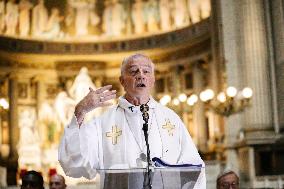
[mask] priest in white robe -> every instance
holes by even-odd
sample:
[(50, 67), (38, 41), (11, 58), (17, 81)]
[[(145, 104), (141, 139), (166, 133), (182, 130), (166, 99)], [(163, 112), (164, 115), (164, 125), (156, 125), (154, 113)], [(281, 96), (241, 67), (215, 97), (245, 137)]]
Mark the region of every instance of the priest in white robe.
[(111, 89), (110, 85), (94, 90), (90, 88), (90, 92), (76, 106), (74, 116), (71, 122), (65, 129), (59, 149), (59, 161), (66, 175), (73, 177), (80, 177), (93, 178), (99, 169), (123, 168), (127, 169), (132, 168), (142, 167), (145, 160), (146, 148), (142, 127), (144, 122), (140, 110), (140, 104), (146, 104), (149, 106), (148, 135), (150, 150), (150, 158), (157, 157), (170, 164), (202, 164), (201, 173), (198, 178), (195, 188), (206, 189), (205, 166), (187, 130), (178, 115), (173, 111), (157, 102), (151, 97), (150, 93), (155, 81), (154, 70), (154, 65), (149, 57), (141, 54), (135, 54), (124, 59), (122, 63), (120, 81), (126, 92), (124, 96), (119, 97), (118, 104), (110, 108), (106, 113), (99, 117), (94, 118), (91, 122), (85, 124), (83, 121), (86, 113), (98, 107), (109, 105), (108, 101), (116, 97), (116, 91)]

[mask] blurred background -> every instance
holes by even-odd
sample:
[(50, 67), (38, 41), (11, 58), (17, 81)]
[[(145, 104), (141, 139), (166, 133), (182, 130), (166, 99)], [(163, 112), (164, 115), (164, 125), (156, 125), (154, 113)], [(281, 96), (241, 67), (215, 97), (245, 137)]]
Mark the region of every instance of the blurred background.
[[(73, 114), (75, 104), (87, 94), (89, 85), (97, 88), (111, 83), (121, 96), (124, 91), (119, 83), (120, 65), (124, 57), (137, 52), (143, 53), (151, 57), (155, 64), (156, 85), (152, 94), (154, 98), (172, 109), (180, 115), (206, 163), (206, 169), (208, 188), (215, 188), (215, 181), (218, 173), (225, 169), (231, 169), (237, 172), (240, 177), (242, 187), (255, 188), (284, 188), (284, 87), (284, 4), (284, 0), (211, 0), (44, 0), (0, 0), (0, 167), (0, 186), (21, 185), (20, 176), (31, 169), (41, 172), (46, 182), (53, 173), (64, 174), (57, 160), (57, 149), (64, 127), (70, 120)], [(90, 184), (97, 185), (97, 180), (72, 179), (66, 177), (68, 185)], [(89, 116), (101, 114), (104, 110), (97, 110)]]

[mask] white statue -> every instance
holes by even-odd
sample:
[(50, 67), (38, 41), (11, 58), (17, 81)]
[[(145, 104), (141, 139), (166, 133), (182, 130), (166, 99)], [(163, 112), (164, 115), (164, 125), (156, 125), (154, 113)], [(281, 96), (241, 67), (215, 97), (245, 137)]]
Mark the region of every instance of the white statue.
[(160, 0), (159, 9), (160, 7), (160, 16), (161, 22), (160, 20), (161, 25), (161, 29), (165, 31), (170, 30), (171, 28), (171, 4), (169, 0)]
[[(88, 74), (88, 70), (86, 67), (82, 67), (75, 79), (72, 85), (69, 89), (68, 91), (72, 100), (68, 98), (66, 94), (62, 93), (61, 92), (60, 98), (62, 99), (64, 98), (63, 102), (66, 104), (60, 104), (56, 106), (63, 108), (66, 108), (67, 113), (66, 111), (65, 115), (61, 115), (63, 119), (68, 120), (69, 123), (70, 121), (70, 117), (74, 116), (73, 115), (74, 111), (72, 111), (75, 107), (72, 108), (73, 104), (75, 101), (75, 105), (76, 104), (81, 100), (88, 94), (90, 90), (89, 89), (90, 87), (95, 90), (97, 88), (96, 87), (92, 81), (91, 77)], [(103, 109), (99, 108), (92, 111), (88, 113), (85, 120), (87, 121), (90, 120), (93, 116), (97, 116), (101, 114)], [(73, 99), (74, 101), (73, 103), (72, 101)]]
[(126, 25), (126, 16), (125, 11), (123, 5), (116, 0), (113, 0), (112, 13), (111, 19), (112, 25), (113, 35), (116, 36), (120, 36), (122, 33), (123, 29), (125, 29)]
[(187, 5), (185, 0), (174, 0), (174, 5), (173, 16), (175, 25), (177, 28), (182, 27), (189, 23), (188, 18), (187, 9)]
[(30, 10), (32, 7), (33, 6), (32, 3), (29, 2), (29, 0), (21, 0), (19, 4), (19, 12), (20, 10), (19, 17), (19, 30), (20, 36), (26, 37), (27, 36), (28, 36), (30, 29)]
[(193, 24), (194, 24), (200, 21), (200, 0), (188, 0), (188, 9), (192, 25)]
[(113, 4), (109, 1), (105, 1), (104, 4), (105, 2), (105, 7), (103, 13), (103, 23), (102, 28), (106, 36), (111, 36), (113, 35), (112, 20), (112, 10)]
[(65, 29), (65, 33), (67, 36), (72, 35), (76, 34), (75, 33), (75, 28), (74, 30), (75, 24), (75, 11), (73, 7), (71, 7), (68, 3), (66, 10), (66, 12), (64, 20)]
[(76, 104), (74, 100), (72, 98), (68, 97), (67, 93), (65, 91), (61, 91), (56, 97), (55, 99), (55, 103), (54, 104), (57, 115), (60, 121), (64, 127), (70, 122), (72, 117), (73, 117), (74, 109)]
[(19, 116), (19, 120), (20, 136), (19, 143), (20, 147), (22, 147), (32, 145), (39, 143), (38, 131), (36, 129), (35, 124), (36, 118), (35, 111), (34, 111), (31, 109), (26, 109), (22, 111), (21, 111)]
[(18, 22), (19, 10), (18, 6), (15, 2), (15, 0), (10, 0), (6, 5), (6, 13), (5, 17), (6, 25), (6, 34), (9, 35), (15, 35), (16, 33), (16, 29)]
[(151, 32), (155, 32), (159, 30), (158, 26), (159, 20), (160, 22), (159, 11), (159, 5), (157, 1), (158, 0), (149, 0), (146, 4), (146, 15), (147, 27), (147, 31)]
[(68, 0), (68, 4), (75, 9), (75, 21), (76, 35), (80, 36), (87, 35), (88, 33), (88, 28), (91, 16), (93, 16), (93, 14), (91, 14), (94, 9), (95, 5), (95, 1), (88, 1), (72, 0)]
[(77, 103), (85, 97), (89, 92), (89, 87), (93, 88), (95, 90), (96, 88), (92, 80), (88, 74), (88, 70), (86, 67), (82, 67), (79, 73), (76, 77), (70, 89), (69, 88), (69, 93), (70, 95), (75, 101)]
[(38, 0), (38, 4), (33, 8), (32, 13), (32, 35), (36, 37), (40, 37), (42, 34), (46, 29), (46, 25), (48, 21), (48, 12), (44, 4), (44, 0)]
[(88, 34), (88, 26), (89, 12), (88, 3), (87, 3), (83, 1), (78, 3), (77, 2), (76, 11), (76, 16), (75, 20), (76, 34), (79, 35), (79, 36)]
[(98, 25), (100, 21), (100, 17), (96, 14), (95, 7), (96, 6), (92, 6), (90, 9), (90, 15), (89, 13), (90, 20), (90, 24), (93, 26), (97, 26)]
[(5, 2), (4, 0), (0, 0), (0, 34), (4, 32), (5, 24)]
[(146, 18), (145, 7), (146, 9), (144, 2), (141, 0), (136, 0), (134, 4), (132, 6), (131, 16), (132, 18), (132, 22), (134, 25), (134, 33), (137, 34), (141, 34), (145, 32), (145, 28)]
[(42, 37), (50, 39), (58, 37), (60, 37), (61, 30), (60, 27), (60, 23), (63, 19), (63, 17), (61, 17), (59, 13), (59, 9), (57, 8), (52, 8), (50, 17), (49, 17), (45, 30), (42, 35)]
[(208, 18), (210, 16), (211, 12), (211, 7), (210, 0), (200, 0), (201, 10), (201, 18), (204, 19)]

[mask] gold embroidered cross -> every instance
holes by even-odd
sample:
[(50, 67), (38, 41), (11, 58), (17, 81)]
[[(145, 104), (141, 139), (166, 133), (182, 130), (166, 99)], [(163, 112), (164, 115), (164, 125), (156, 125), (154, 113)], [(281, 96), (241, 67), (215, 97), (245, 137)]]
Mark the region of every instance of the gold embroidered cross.
[(162, 126), (163, 129), (167, 129), (169, 136), (173, 136), (173, 132), (175, 129), (175, 125), (171, 124), (170, 120), (168, 119), (167, 119), (165, 124), (163, 125)]
[(121, 130), (115, 125), (116, 126), (112, 126), (112, 131), (110, 132), (106, 132), (106, 137), (112, 137), (112, 144), (115, 145), (117, 144), (118, 137), (122, 135), (122, 130)]

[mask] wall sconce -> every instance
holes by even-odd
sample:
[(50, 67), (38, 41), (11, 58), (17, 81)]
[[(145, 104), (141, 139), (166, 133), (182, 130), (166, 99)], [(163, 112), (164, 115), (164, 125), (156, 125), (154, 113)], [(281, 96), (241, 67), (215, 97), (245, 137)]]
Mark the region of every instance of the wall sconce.
[(177, 106), (182, 103), (186, 102), (188, 106), (193, 107), (195, 103), (199, 100), (200, 100), (205, 103), (208, 107), (217, 113), (223, 116), (229, 116), (235, 113), (241, 112), (242, 111), (247, 107), (250, 105), (250, 100), (253, 94), (252, 89), (248, 87), (245, 88), (240, 91), (238, 91), (235, 87), (229, 86), (226, 90), (221, 92), (216, 96), (213, 90), (211, 89), (206, 89), (199, 94), (200, 95), (194, 94), (190, 94), (192, 95), (188, 96), (184, 93), (182, 93), (176, 97), (173, 98), (169, 95), (165, 95), (160, 99), (160, 103), (164, 105), (168, 105), (166, 104)]
[(214, 90), (208, 89), (205, 90), (200, 93), (200, 100), (204, 102), (214, 111), (219, 114), (227, 117), (235, 113), (241, 112), (242, 111), (247, 107), (250, 105), (250, 100), (253, 94), (252, 89), (248, 87), (245, 88), (240, 91), (239, 91), (234, 87), (231, 86), (227, 88), (225, 92), (224, 91), (220, 92), (216, 97), (213, 91)]

